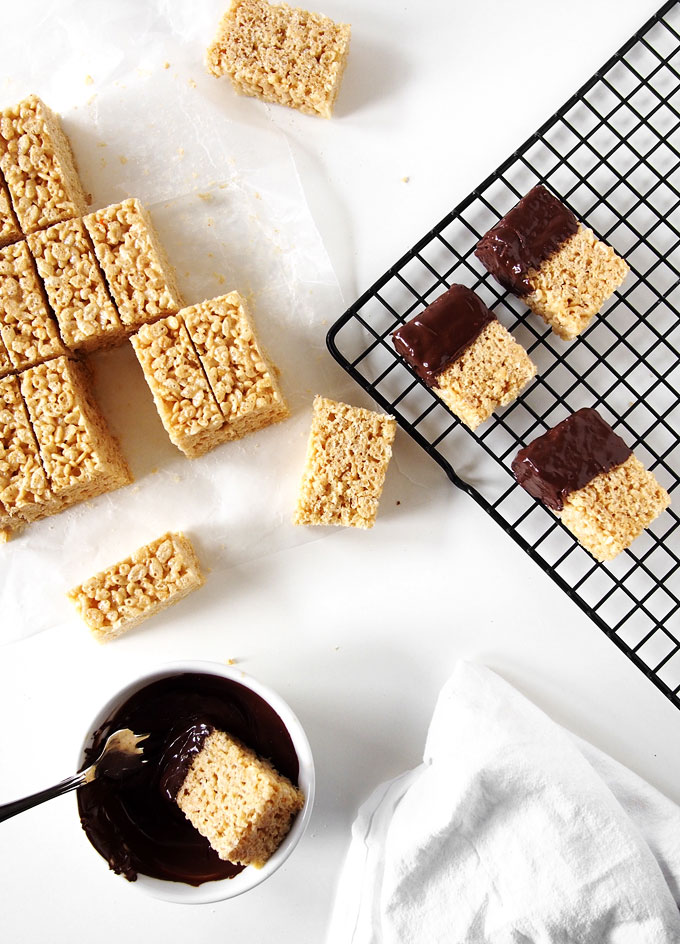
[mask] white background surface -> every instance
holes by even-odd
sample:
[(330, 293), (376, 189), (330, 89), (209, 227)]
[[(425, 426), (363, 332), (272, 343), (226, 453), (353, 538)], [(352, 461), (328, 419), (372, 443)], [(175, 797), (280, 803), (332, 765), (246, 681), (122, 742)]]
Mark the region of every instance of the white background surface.
[[(376, 784), (418, 763), (436, 694), (459, 656), (489, 664), (559, 721), (630, 766), (678, 801), (680, 714), (524, 554), (399, 431), (377, 526), (371, 533), (343, 531), (230, 570), (140, 632), (107, 647), (95, 646), (77, 620), (7, 647), (0, 654), (0, 801), (29, 792), (71, 773), (85, 726), (102, 701), (137, 672), (175, 659), (236, 659), (241, 667), (279, 691), (304, 723), (317, 762), (317, 802), (309, 831), (287, 865), (264, 885), (238, 900), (195, 908), (152, 901), (109, 873), (80, 833), (73, 797), (62, 798), (0, 826), (1, 940), (9, 942), (66, 942), (85, 935), (104, 943), (176, 941), (319, 942), (324, 938), (334, 886), (356, 808)], [(327, 0), (322, 11), (353, 24), (352, 51), (335, 118), (329, 122), (269, 108), (270, 119), (289, 139), (315, 220), (323, 236), (348, 304), (554, 111), (656, 8), (657, 2), (612, 0), (447, 2), (395, 3), (387, 0)], [(83, 67), (72, 62), (74, 96), (83, 96), (82, 79), (96, 64), (99, 15), (108, 5), (84, 1), (63, 7), (86, 38)], [(236, 98), (224, 82), (224, 115), (234, 120), (259, 122), (264, 105)], [(195, 49), (197, 72), (222, 4), (192, 3), (208, 30)], [(26, 55), (49, 54), (60, 69), (58, 47), (45, 35)], [(331, 369), (329, 395), (345, 390), (343, 375)], [(50, 83), (36, 90), (50, 102)]]

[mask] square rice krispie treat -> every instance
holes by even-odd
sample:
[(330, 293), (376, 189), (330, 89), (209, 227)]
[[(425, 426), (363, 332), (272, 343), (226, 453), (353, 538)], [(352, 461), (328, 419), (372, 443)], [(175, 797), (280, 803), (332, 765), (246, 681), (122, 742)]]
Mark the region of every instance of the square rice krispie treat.
[(40, 454), (52, 493), (63, 507), (129, 484), (132, 480), (128, 466), (91, 393), (88, 374), (83, 364), (65, 357), (59, 357), (25, 371), (20, 375), (21, 389), (40, 450)]
[(177, 316), (170, 316), (160, 321), (143, 326), (131, 340), (162, 422), (172, 442), (188, 457), (195, 458), (212, 449), (222, 441), (218, 434), (224, 425), (224, 417), (211, 390), (183, 320)]
[(293, 523), (301, 525), (342, 525), (366, 528), (373, 527), (396, 432), (396, 421), (385, 415), (316, 396), (305, 467)]
[(582, 545), (599, 561), (610, 561), (629, 546), (670, 504), (670, 497), (651, 472), (647, 472), (631, 450), (594, 409), (585, 408), (578, 411), (521, 450), (513, 460), (512, 469), (516, 479), (529, 493), (554, 511)]
[(88, 235), (81, 218), (60, 223), (28, 237), (28, 243), (58, 322), (61, 336), (67, 346), (75, 350), (90, 351), (121, 343), (126, 337), (126, 332), (111, 301)]
[(540, 315), (562, 339), (572, 340), (585, 329), (593, 317), (625, 279), (629, 267), (610, 247), (601, 241), (588, 229), (579, 224), (574, 214), (542, 185), (535, 187), (482, 238), (474, 253), (501, 285), (523, 299), (531, 310)]
[(220, 23), (217, 36), (207, 52), (206, 64), (209, 72), (216, 76), (229, 75), (236, 91), (242, 94), (289, 106), (309, 114), (330, 118), (339, 89), (348, 56), (351, 26), (337, 23), (327, 17), (280, 3), (271, 4), (263, 0), (233, 0)]
[(9, 195), (1, 178), (0, 181), (0, 248), (21, 239), (22, 235), (14, 213), (11, 206)]
[(223, 440), (233, 440), (288, 417), (289, 412), (282, 395), (274, 368), (264, 355), (256, 337), (253, 324), (243, 298), (236, 291), (182, 310), (180, 316), (184, 321), (202, 364), (213, 392), (226, 421), (222, 431)]
[(103, 570), (69, 592), (68, 596), (95, 637), (100, 641), (107, 641), (120, 635), (166, 607), (178, 602), (194, 590), (202, 586), (204, 582), (199, 563), (190, 541), (181, 533), (167, 532), (156, 540), (140, 548), (127, 558)]
[(272, 765), (238, 740), (226, 733), (206, 726), (206, 737), (200, 749), (195, 755), (186, 776), (175, 797), (176, 803), (198, 832), (205, 837), (221, 859), (240, 864), (261, 868), (288, 834), (294, 818), (304, 805), (304, 795), (290, 780), (277, 772)]
[(183, 304), (176, 282), (175, 274), (168, 260), (149, 215), (138, 199), (131, 198), (86, 216), (84, 222), (92, 240), (96, 254), (105, 276), (121, 320), (125, 326), (136, 327), (180, 310)]
[(456, 284), (392, 335), (395, 348), (418, 375), (449, 408), (458, 417), (472, 430), (490, 417), (493, 411), (512, 402), (535, 375), (536, 369), (523, 348), (517, 343), (477, 295), (465, 286)]
[(18, 370), (35, 365), (66, 352), (60, 337), (57, 324), (49, 309), (45, 294), (28, 247), (25, 240), (0, 249), (0, 333), (13, 367)]
[(56, 510), (55, 505), (40, 458), (36, 441), (21, 394), (18, 377), (5, 377), (0, 382), (0, 540), (7, 540), (11, 534), (21, 529), (24, 524)]
[(86, 211), (86, 199), (78, 176), (69, 142), (61, 127), (59, 118), (34, 94), (16, 105), (0, 112), (0, 168), (7, 184), (15, 212), (23, 232), (28, 235), (55, 223), (83, 215)]

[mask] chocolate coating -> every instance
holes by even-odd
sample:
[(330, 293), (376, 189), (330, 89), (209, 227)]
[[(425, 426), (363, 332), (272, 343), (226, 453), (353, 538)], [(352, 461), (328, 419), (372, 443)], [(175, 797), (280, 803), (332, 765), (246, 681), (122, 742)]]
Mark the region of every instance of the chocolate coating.
[(568, 495), (586, 485), (599, 474), (609, 471), (624, 462), (632, 454), (631, 450), (593, 408), (582, 408), (521, 450), (512, 462), (512, 470), (518, 483), (530, 494), (554, 510), (561, 510)]
[(495, 320), (495, 316), (472, 290), (462, 285), (454, 284), (425, 309), (392, 334), (394, 347), (428, 386), (437, 386), (437, 377), (473, 343), (487, 324)]
[(232, 680), (207, 674), (181, 673), (152, 682), (128, 698), (95, 733), (86, 751), (85, 767), (97, 756), (110, 732), (125, 727), (151, 735), (144, 743), (145, 764), (120, 781), (101, 778), (78, 790), (78, 804), (82, 826), (94, 847), (106, 859), (113, 870), (134, 882), (138, 873), (197, 886), (204, 882), (236, 876), (245, 867), (221, 860), (205, 838), (198, 833), (170, 797), (177, 779), (185, 774), (195, 754), (213, 727), (226, 731), (270, 761), (279, 772), (298, 784), (299, 763), (290, 735), (276, 712), (258, 694)]
[(539, 185), (534, 188), (490, 230), (482, 237), (475, 250), (475, 255), (502, 286), (519, 296), (529, 294), (533, 289), (527, 277), (528, 270), (536, 268), (578, 230), (578, 222), (574, 214), (543, 186)]

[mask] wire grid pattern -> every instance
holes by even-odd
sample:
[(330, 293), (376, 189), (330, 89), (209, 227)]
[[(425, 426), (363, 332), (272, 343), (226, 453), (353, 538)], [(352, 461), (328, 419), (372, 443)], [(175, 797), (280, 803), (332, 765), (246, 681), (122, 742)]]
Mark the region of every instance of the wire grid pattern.
[[(517, 450), (582, 406), (595, 406), (677, 501), (680, 461), (680, 317), (680, 150), (680, 1), (669, 2), (546, 124), (378, 281), (333, 326), (326, 341), (333, 356), (445, 470), (453, 482), (470, 494), (676, 705), (680, 704), (680, 531), (673, 507), (661, 515), (630, 548), (606, 566), (596, 562), (549, 511), (516, 485), (509, 466)], [(562, 342), (519, 300), (503, 290), (472, 255), (479, 238), (536, 183), (545, 183), (580, 219), (627, 260), (632, 272), (588, 329), (573, 343)], [(538, 367), (538, 377), (514, 403), (496, 414), (474, 434), (468, 431), (398, 357), (389, 338), (391, 333), (457, 281), (474, 289), (526, 349)]]

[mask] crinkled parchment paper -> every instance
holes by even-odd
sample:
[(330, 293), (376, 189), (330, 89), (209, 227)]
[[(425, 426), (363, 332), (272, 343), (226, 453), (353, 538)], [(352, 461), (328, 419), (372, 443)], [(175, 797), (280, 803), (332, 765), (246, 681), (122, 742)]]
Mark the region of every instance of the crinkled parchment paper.
[(199, 460), (187, 460), (169, 443), (130, 345), (90, 356), (98, 401), (130, 464), (136, 481), (132, 485), (38, 523), (0, 549), (0, 642), (21, 638), (75, 617), (64, 595), (69, 588), (167, 530), (184, 530), (195, 542), (201, 560), (214, 579), (221, 569), (319, 537), (319, 533), (290, 524), (304, 456), (313, 394), (332, 390), (336, 396), (347, 382), (325, 353), (324, 336), (328, 326), (343, 310), (343, 301), (332, 268), (310, 215), (286, 140), (263, 115), (241, 124), (239, 107), (224, 108), (231, 89), (203, 73), (202, 56), (225, 3), (155, 2), (148, 0), (24, 2), (4, 8), (0, 47), (0, 105), (7, 105), (34, 91), (61, 113), (93, 209), (135, 195), (148, 206), (177, 274), (187, 305), (235, 289), (249, 298), (263, 345), (281, 371), (281, 383), (293, 414), (288, 421), (221, 447)]

